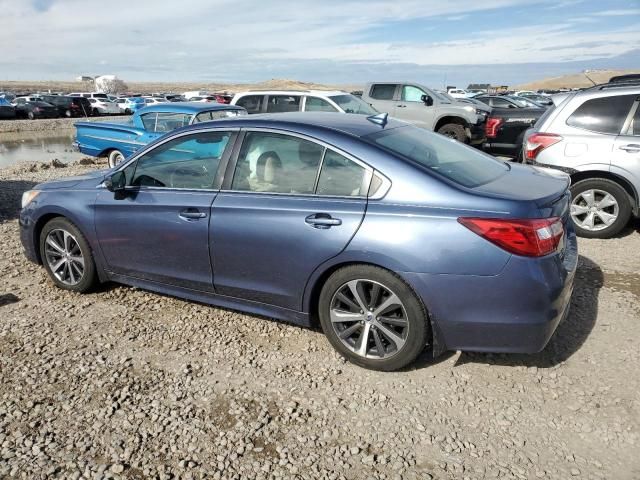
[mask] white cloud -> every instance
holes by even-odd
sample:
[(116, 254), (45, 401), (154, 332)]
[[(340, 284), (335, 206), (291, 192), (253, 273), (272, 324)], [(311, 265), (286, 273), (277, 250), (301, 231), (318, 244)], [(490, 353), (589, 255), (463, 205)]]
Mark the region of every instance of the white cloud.
[[(303, 0), (294, 3), (286, 0), (182, 0), (178, 2), (115, 0), (100, 2), (93, 0), (48, 0), (46, 11), (36, 11), (27, 0), (0, 0), (0, 10), (3, 14), (0, 41), (3, 51), (0, 67), (2, 78), (38, 76), (42, 78), (101, 73), (107, 68), (117, 74), (149, 79), (168, 74), (186, 80), (199, 77), (241, 80), (247, 75), (260, 78), (280, 77), (283, 66), (307, 61), (324, 62), (412, 63), (422, 65), (504, 64), (530, 62), (563, 62), (568, 57), (579, 59), (620, 55), (640, 46), (640, 28), (598, 33), (576, 33), (572, 24), (536, 25), (482, 31), (483, 23), (455, 40), (432, 42), (422, 40), (398, 41), (388, 34), (394, 26), (402, 32), (402, 21), (425, 21), (423, 31), (442, 32), (442, 38), (449, 38), (450, 23), (442, 22), (441, 18), (460, 20), (481, 10), (502, 9), (506, 12), (524, 5), (540, 5), (538, 0), (459, 0), (452, 2), (437, 0), (327, 0), (323, 1)], [(556, 5), (558, 1), (546, 0), (549, 5)]]

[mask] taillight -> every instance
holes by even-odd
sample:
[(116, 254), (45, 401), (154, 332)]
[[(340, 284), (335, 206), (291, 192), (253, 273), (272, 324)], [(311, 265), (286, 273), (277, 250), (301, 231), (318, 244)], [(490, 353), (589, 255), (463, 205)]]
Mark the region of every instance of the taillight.
[(564, 234), (564, 227), (558, 216), (544, 219), (506, 219), (484, 218), (471, 218), (461, 217), (457, 221), (480, 236), (509, 252), (514, 254), (531, 257), (540, 257), (554, 252), (558, 246)]
[(540, 152), (546, 148), (555, 144), (562, 140), (562, 136), (550, 133), (533, 133), (527, 138), (525, 148), (525, 155), (527, 160), (534, 160)]
[(486, 122), (485, 127), (486, 138), (496, 138), (498, 128), (504, 123), (503, 119), (499, 117), (489, 117)]

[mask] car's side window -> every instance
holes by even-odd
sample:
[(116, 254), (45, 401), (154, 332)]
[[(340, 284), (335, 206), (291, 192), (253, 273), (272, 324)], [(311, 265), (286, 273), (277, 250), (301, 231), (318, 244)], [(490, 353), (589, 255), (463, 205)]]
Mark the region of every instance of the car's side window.
[(307, 96), (306, 98), (305, 111), (309, 112), (313, 111), (318, 112), (337, 112), (338, 110), (328, 102), (322, 98), (316, 97)]
[(127, 175), (128, 185), (139, 187), (155, 187), (201, 189), (211, 189), (219, 164), (232, 134), (231, 132), (219, 132), (203, 132), (179, 137), (158, 146), (140, 157), (135, 163), (135, 171), (131, 176)]
[(366, 169), (355, 162), (327, 148), (323, 161), (317, 187), (316, 194), (321, 195), (352, 196), (365, 196), (369, 186), (365, 184), (366, 174)]
[(393, 100), (394, 95), (396, 88), (397, 84), (376, 84), (372, 86), (370, 93), (371, 98), (382, 100)]
[(184, 126), (189, 125), (192, 115), (181, 113), (172, 113), (158, 112), (153, 129), (150, 130), (158, 133), (167, 132)]
[(422, 97), (426, 93), (421, 89), (411, 85), (404, 85), (402, 91), (402, 100), (409, 102), (422, 102)]
[(631, 131), (633, 136), (640, 136), (640, 105), (638, 105), (633, 119), (632, 122)]
[(503, 107), (508, 108), (511, 103), (503, 99), (496, 98), (492, 98), (491, 101), (490, 105), (492, 106), (499, 107)]
[[(146, 131), (154, 132), (157, 113), (153, 112), (154, 113), (150, 113), (144, 114), (140, 116), (140, 120), (141, 120)], [(89, 100), (93, 103), (95, 101), (91, 100)]]
[(249, 114), (260, 113), (262, 112), (262, 107), (264, 99), (264, 95), (248, 95), (240, 98), (235, 104), (245, 108)]
[(315, 143), (293, 136), (264, 132), (248, 132), (245, 137), (238, 159), (232, 183), (232, 190), (300, 194), (310, 194), (314, 193), (315, 182), (324, 151), (324, 147)]
[(301, 96), (297, 95), (269, 95), (267, 105), (267, 113), (277, 113), (299, 111), (300, 107)]
[(242, 110), (214, 110), (212, 111), (208, 111), (200, 112), (196, 117), (193, 123), (197, 123), (215, 120), (225, 118), (246, 115), (247, 113)]
[(595, 132), (606, 134), (619, 134), (622, 128), (624, 122), (628, 115), (637, 95), (620, 95), (618, 96), (610, 96), (588, 100), (579, 106), (567, 120), (567, 125)]

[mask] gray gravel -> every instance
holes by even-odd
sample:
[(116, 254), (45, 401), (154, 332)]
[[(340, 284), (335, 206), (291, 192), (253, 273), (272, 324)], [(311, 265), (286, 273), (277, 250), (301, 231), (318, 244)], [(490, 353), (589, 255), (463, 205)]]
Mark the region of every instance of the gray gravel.
[(580, 240), (581, 258), (571, 315), (559, 328), (548, 347), (538, 355), (447, 354), (433, 361), (425, 354), (413, 369), (391, 374), (367, 371), (343, 362), (319, 332), (117, 285), (106, 285), (94, 294), (81, 296), (55, 289), (42, 269), (25, 261), (19, 244), (16, 201), (22, 189), (48, 178), (79, 173), (94, 165), (75, 165), (62, 168), (23, 165), (0, 171), (0, 469), (0, 478), (82, 478), (369, 479), (640, 479), (640, 356), (637, 349), (640, 342), (640, 234), (630, 228), (621, 238), (607, 241)]

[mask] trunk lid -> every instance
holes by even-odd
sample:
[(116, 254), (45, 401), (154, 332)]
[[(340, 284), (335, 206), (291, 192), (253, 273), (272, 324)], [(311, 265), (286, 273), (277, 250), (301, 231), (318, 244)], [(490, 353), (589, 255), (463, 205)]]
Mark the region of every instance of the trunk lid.
[(543, 208), (557, 201), (566, 194), (570, 185), (570, 179), (568, 175), (560, 171), (532, 166), (509, 163), (510, 171), (490, 182), (473, 188), (477, 192), (492, 197), (520, 201), (534, 201), (538, 207)]

